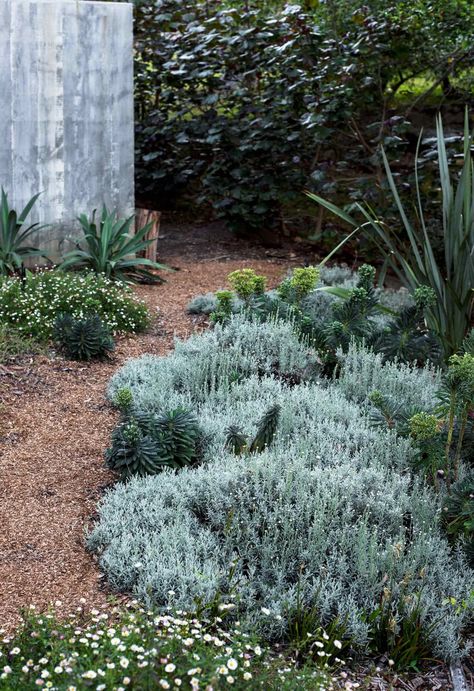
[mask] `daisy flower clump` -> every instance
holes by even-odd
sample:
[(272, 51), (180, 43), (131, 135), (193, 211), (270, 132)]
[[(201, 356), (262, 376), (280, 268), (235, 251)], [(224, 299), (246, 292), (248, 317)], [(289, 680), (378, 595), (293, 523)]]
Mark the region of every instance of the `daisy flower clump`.
[(27, 274), (26, 278), (11, 277), (0, 280), (0, 323), (13, 327), (21, 335), (41, 341), (47, 340), (51, 337), (56, 317), (61, 314), (66, 313), (79, 319), (91, 314), (97, 314), (112, 333), (135, 332), (145, 328), (149, 320), (148, 310), (144, 303), (134, 297), (131, 289), (124, 284), (112, 281), (106, 277), (90, 273), (64, 273), (60, 271), (45, 270), (40, 272)]
[(41, 614), (31, 608), (24, 616), (23, 624), (13, 637), (5, 636), (0, 643), (0, 690), (9, 691), (38, 688), (54, 691), (77, 691), (84, 689), (124, 691), (128, 688), (145, 689), (200, 689), (207, 691), (231, 688), (241, 689), (262, 688), (331, 690), (332, 686), (330, 674), (314, 667), (308, 670), (297, 668), (293, 660), (272, 654), (249, 635), (242, 632), (236, 622), (231, 629), (224, 629), (221, 617), (210, 621), (181, 610), (159, 614), (144, 608), (134, 601), (123, 608), (93, 609), (87, 612), (81, 607), (66, 619), (58, 618), (54, 610)]

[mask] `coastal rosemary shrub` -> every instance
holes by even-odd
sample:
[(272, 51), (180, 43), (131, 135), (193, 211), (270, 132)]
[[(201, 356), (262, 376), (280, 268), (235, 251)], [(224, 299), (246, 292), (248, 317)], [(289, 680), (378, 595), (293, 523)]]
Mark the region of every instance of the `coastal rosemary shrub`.
[[(472, 574), (459, 550), (453, 550), (440, 525), (441, 499), (411, 467), (417, 450), (412, 438), (371, 424), (369, 394), (377, 387), (429, 413), (441, 381), (438, 370), (383, 362), (382, 355), (353, 344), (340, 356), (342, 371), (339, 381), (318, 380), (312, 365), (313, 351), (296, 336), (291, 322), (249, 320), (238, 314), (228, 322), (178, 345), (174, 353), (160, 358), (147, 356), (127, 363), (114, 377), (108, 391), (112, 401), (125, 386), (131, 392), (134, 410), (147, 414), (192, 406), (207, 441), (200, 466), (143, 478), (133, 478), (109, 491), (99, 506), (99, 519), (88, 540), (113, 588), (130, 592), (149, 605), (197, 608), (223, 597), (234, 604), (233, 614), (245, 627), (270, 641), (288, 641), (294, 636), (295, 624), (310, 612), (314, 630), (338, 624), (343, 644), (360, 653), (374, 651), (394, 656), (400, 665), (415, 663), (430, 654), (451, 661), (466, 651), (465, 631), (473, 617)], [(258, 437), (259, 425), (272, 408), (275, 412), (271, 429), (271, 445), (263, 443), (261, 453), (244, 453), (249, 438)]]
[(193, 335), (185, 342), (176, 341), (174, 352), (165, 358), (147, 355), (127, 363), (113, 378), (109, 387), (109, 397), (113, 400), (117, 391), (125, 386), (132, 391), (134, 404), (137, 409), (157, 411), (181, 406), (194, 408), (196, 403), (205, 400), (213, 392), (222, 388), (226, 390), (234, 384), (254, 374), (262, 376), (271, 375), (292, 382), (309, 379), (317, 372), (316, 352), (299, 340), (291, 323), (272, 321), (262, 323), (239, 314), (235, 316), (225, 325), (217, 324), (215, 328), (202, 334)]
[(462, 354), (451, 356), (447, 370), (418, 369), (397, 363), (382, 363), (381, 356), (353, 344), (347, 354), (339, 353), (343, 367), (339, 385), (346, 394), (363, 404), (368, 402), (370, 419), (375, 426), (394, 431), (397, 435), (410, 439), (414, 450), (407, 462), (443, 495), (447, 492), (447, 498), (443, 506), (443, 524), (447, 534), (466, 554), (472, 566), (474, 537), (473, 508), (474, 486), (472, 481), (474, 438), (472, 419), (474, 411), (474, 346), (470, 335), (464, 341)]
[(370, 348), (352, 343), (346, 354), (339, 350), (338, 355), (341, 366), (341, 375), (338, 384), (348, 399), (361, 403), (368, 400), (369, 395), (375, 390), (383, 391), (384, 396), (391, 397), (405, 408), (415, 407), (422, 411), (431, 412), (438, 402), (438, 392), (441, 387), (442, 378), (440, 370), (428, 364), (421, 369), (412, 364), (384, 362), (382, 354), (373, 352)]
[(36, 273), (28, 273), (24, 279), (13, 277), (0, 280), (0, 323), (16, 329), (20, 334), (40, 340), (48, 340), (52, 335), (55, 321), (58, 315), (67, 313), (76, 318), (82, 318), (89, 314), (94, 313), (98, 315), (111, 332), (130, 332), (139, 331), (147, 326), (149, 319), (148, 310), (144, 303), (136, 299), (130, 289), (119, 283), (114, 283), (105, 277), (92, 274), (65, 273), (57, 271), (43, 271)]
[(210, 292), (205, 294), (197, 296), (191, 300), (187, 306), (187, 312), (190, 314), (199, 314), (208, 315), (212, 313), (216, 308), (217, 304), (217, 299), (214, 293)]
[[(464, 652), (463, 631), (472, 619), (472, 572), (459, 554), (453, 553), (437, 525), (438, 510), (435, 498), (421, 483), (384, 466), (373, 448), (364, 450), (364, 465), (356, 471), (352, 462), (335, 462), (324, 454), (319, 461), (315, 452), (305, 457), (296, 449), (281, 450), (276, 447), (261, 454), (244, 457), (222, 453), (213, 462), (194, 470), (140, 479), (135, 478), (109, 492), (99, 508), (100, 520), (89, 538), (89, 546), (100, 554), (100, 562), (113, 588), (128, 591), (148, 603), (164, 607), (176, 602), (179, 607), (189, 608), (214, 599), (216, 592), (233, 593), (237, 617), (246, 628), (255, 628), (266, 640), (285, 641), (300, 599), (305, 609), (316, 609), (322, 625), (344, 620), (346, 640), (360, 653), (370, 649), (375, 627), (379, 625), (378, 604), (385, 598), (395, 627), (404, 622), (406, 607), (415, 606), (421, 611), (417, 631), (431, 653), (452, 661)], [(467, 604), (461, 608), (444, 603), (447, 597)], [(392, 653), (383, 646), (377, 653)]]

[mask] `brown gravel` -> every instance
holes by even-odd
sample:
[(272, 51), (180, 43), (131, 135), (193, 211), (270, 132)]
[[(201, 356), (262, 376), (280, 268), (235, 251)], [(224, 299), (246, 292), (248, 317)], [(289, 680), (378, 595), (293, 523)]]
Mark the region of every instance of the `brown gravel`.
[(9, 628), (17, 622), (19, 609), (33, 603), (41, 608), (59, 599), (70, 612), (82, 597), (95, 606), (105, 603), (107, 592), (95, 563), (84, 547), (84, 530), (104, 489), (114, 479), (103, 464), (103, 456), (116, 416), (103, 397), (108, 380), (126, 359), (147, 352), (163, 354), (172, 347), (174, 335), (185, 339), (201, 321), (186, 314), (185, 308), (192, 296), (225, 286), (225, 277), (231, 271), (248, 265), (275, 280), (284, 274), (288, 266), (286, 261), (212, 260), (195, 261), (167, 256), (168, 263), (181, 269), (167, 276), (168, 282), (161, 286), (139, 286), (136, 291), (147, 303), (155, 316), (149, 333), (121, 339), (112, 362), (86, 364), (70, 362), (54, 355), (37, 357), (0, 369), (0, 523), (0, 627)]

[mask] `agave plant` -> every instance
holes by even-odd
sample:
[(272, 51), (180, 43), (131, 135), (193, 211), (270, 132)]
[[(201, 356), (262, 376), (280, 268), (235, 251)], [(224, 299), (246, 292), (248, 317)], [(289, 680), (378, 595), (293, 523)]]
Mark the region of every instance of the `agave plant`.
[(25, 244), (32, 233), (42, 228), (36, 223), (25, 227), (25, 222), (37, 200), (40, 195), (33, 196), (19, 215), (14, 209), (10, 208), (7, 195), (2, 186), (0, 205), (0, 276), (12, 275), (23, 268), (25, 259), (36, 256), (48, 257), (40, 250)]
[(164, 269), (170, 270), (167, 266), (136, 256), (148, 247), (153, 240), (145, 238), (152, 225), (147, 224), (132, 235), (131, 226), (134, 219), (133, 215), (127, 218), (120, 218), (116, 212), (109, 212), (104, 205), (99, 222), (96, 221), (96, 209), (89, 218), (84, 213), (78, 218), (84, 235), (85, 246), (78, 245), (75, 249), (64, 256), (60, 269), (88, 269), (100, 274), (104, 274), (111, 279), (129, 282), (163, 282), (162, 278), (151, 272), (151, 270)]
[[(418, 224), (411, 222), (400, 198), (386, 154), (382, 151), (384, 165), (389, 185), (405, 232), (403, 236), (376, 216), (370, 208), (355, 204), (365, 220), (361, 223), (342, 209), (313, 193), (308, 193), (309, 197), (354, 227), (368, 234), (375, 240), (385, 259), (385, 267), (390, 267), (405, 286), (413, 292), (420, 286), (430, 286), (436, 295), (436, 301), (425, 311), (429, 328), (434, 331), (442, 344), (445, 358), (458, 351), (469, 329), (473, 317), (474, 291), (474, 165), (470, 149), (470, 137), (468, 115), (466, 111), (464, 139), (464, 161), (458, 180), (453, 182), (449, 169), (441, 115), (436, 119), (439, 174), (442, 194), (444, 253), (443, 259), (435, 258), (423, 208), (417, 167), (415, 171)], [(417, 161), (421, 140), (421, 134), (417, 150)], [(408, 239), (408, 251), (406, 245)]]

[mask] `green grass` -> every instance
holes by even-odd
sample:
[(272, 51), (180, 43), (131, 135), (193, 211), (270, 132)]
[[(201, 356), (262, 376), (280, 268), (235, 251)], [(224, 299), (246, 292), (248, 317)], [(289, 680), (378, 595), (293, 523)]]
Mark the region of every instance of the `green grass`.
[(43, 351), (44, 347), (33, 339), (25, 336), (20, 333), (15, 329), (5, 325), (0, 325), (0, 364), (5, 364), (19, 356), (38, 353)]

